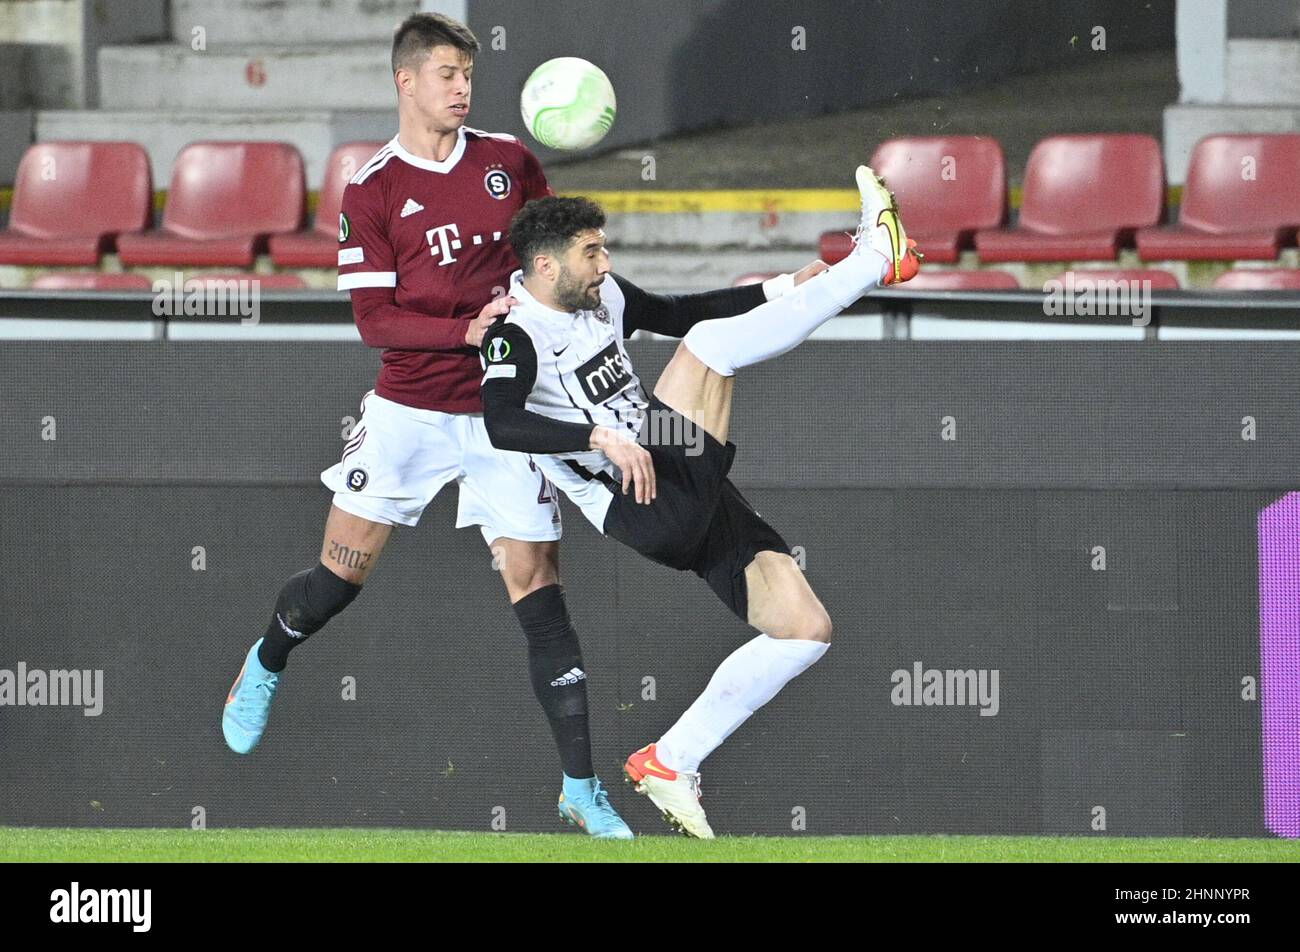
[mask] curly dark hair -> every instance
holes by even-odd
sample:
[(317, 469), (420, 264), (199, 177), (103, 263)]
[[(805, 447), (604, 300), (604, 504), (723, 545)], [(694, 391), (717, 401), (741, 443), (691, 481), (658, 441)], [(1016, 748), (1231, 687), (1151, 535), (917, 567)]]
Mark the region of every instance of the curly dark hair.
[(537, 254), (561, 254), (572, 240), (583, 231), (604, 228), (607, 217), (598, 203), (582, 197), (545, 197), (530, 201), (513, 217), (509, 231), (510, 242), (526, 274), (531, 273), (533, 259)]
[(416, 69), (421, 65), (435, 46), (448, 45), (464, 53), (472, 60), (481, 47), (478, 40), (467, 26), (450, 17), (434, 13), (416, 13), (408, 17), (395, 31), (392, 50), (391, 63), (394, 72), (401, 68)]

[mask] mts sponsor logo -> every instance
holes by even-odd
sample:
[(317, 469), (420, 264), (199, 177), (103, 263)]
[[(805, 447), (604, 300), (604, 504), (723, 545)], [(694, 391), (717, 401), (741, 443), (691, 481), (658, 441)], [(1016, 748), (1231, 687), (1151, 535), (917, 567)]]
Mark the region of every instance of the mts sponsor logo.
[(600, 404), (626, 387), (631, 381), (630, 367), (627, 360), (619, 349), (616, 341), (611, 341), (607, 346), (580, 366), (575, 372), (584, 393), (593, 404)]
[(75, 880), (68, 889), (56, 889), (51, 894), (50, 920), (54, 923), (67, 924), (89, 923), (93, 924), (114, 923), (130, 923), (134, 932), (148, 932), (151, 927), (151, 909), (152, 891), (148, 889), (84, 889)]
[(897, 669), (891, 673), (891, 703), (895, 706), (967, 706), (978, 707), (980, 716), (996, 716), (1000, 708), (999, 697), (999, 669), (949, 669), (925, 668), (921, 661), (915, 661), (910, 669)]

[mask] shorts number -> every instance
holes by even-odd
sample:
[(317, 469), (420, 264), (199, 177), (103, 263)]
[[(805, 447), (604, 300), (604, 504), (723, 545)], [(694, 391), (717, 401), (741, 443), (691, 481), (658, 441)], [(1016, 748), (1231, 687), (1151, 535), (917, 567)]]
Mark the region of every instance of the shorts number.
[(558, 495), (553, 484), (539, 471), (534, 461), (530, 457), (529, 461), (530, 469), (539, 474), (541, 480), (541, 484), (537, 501), (540, 504), (553, 504), (558, 502)]

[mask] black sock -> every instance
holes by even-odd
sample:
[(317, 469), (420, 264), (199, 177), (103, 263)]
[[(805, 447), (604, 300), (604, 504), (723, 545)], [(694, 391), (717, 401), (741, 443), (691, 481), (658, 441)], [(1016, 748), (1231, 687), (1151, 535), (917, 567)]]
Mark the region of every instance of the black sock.
[(534, 692), (549, 721), (564, 773), (575, 780), (594, 777), (590, 747), (586, 685), (578, 639), (569, 617), (560, 585), (554, 584), (533, 592), (516, 602), (513, 607), (527, 639), (530, 678)]
[(356, 597), (362, 587), (342, 579), (318, 562), (313, 568), (296, 574), (290, 578), (281, 591), (258, 653), (258, 660), (267, 671), (278, 672), (285, 668), (289, 651), (323, 626), (334, 615), (341, 611)]

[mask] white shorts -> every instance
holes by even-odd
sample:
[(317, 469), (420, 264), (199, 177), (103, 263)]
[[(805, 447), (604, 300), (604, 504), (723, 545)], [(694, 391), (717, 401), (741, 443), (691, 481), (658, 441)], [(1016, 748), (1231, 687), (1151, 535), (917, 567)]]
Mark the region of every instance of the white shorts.
[(453, 414), (409, 407), (383, 398), (370, 391), (362, 401), (362, 415), (344, 449), (341, 462), (321, 473), (322, 482), (335, 492), (334, 505), (352, 514), (382, 524), (415, 526), (426, 507), (443, 487), (454, 480), (460, 485), (456, 528), (479, 525), (487, 543), (501, 537), (527, 541), (555, 541), (562, 535), (557, 491), (526, 454), (500, 450), (491, 445), (481, 414)]

